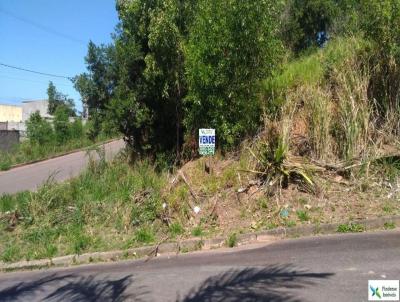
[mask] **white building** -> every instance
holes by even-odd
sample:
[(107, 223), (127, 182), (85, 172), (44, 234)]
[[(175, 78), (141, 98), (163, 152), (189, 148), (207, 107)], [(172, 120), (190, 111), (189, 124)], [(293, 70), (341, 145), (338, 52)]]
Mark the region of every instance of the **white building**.
[(26, 126), (25, 124), (31, 115), (33, 113), (38, 111), (41, 116), (46, 119), (52, 120), (52, 116), (48, 114), (48, 100), (26, 100), (28, 101), (23, 101), (21, 105), (0, 105), (0, 118), (1, 128), (4, 130), (16, 130), (20, 131), (23, 137), (26, 130)]
[(52, 116), (48, 114), (48, 106), (49, 102), (46, 100), (33, 100), (31, 101), (23, 101), (22, 104), (22, 122), (26, 122), (33, 113), (38, 112), (39, 112), (40, 116), (47, 119), (52, 119), (53, 117)]

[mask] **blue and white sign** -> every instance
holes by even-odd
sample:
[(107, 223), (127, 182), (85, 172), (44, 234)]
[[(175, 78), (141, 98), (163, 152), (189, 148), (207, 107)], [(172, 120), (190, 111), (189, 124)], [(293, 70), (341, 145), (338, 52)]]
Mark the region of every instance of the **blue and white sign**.
[(215, 129), (199, 129), (199, 151), (200, 155), (214, 155), (215, 153), (215, 141), (216, 143)]

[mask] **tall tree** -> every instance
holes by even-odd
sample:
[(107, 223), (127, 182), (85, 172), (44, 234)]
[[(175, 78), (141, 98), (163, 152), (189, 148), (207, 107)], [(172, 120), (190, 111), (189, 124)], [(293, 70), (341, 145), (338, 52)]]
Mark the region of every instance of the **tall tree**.
[(110, 103), (115, 91), (116, 82), (118, 77), (117, 72), (115, 45), (95, 45), (91, 40), (88, 45), (88, 51), (85, 60), (88, 72), (76, 76), (73, 81), (76, 90), (80, 93), (84, 108), (86, 109), (90, 120), (90, 124), (89, 135), (90, 139), (95, 139), (99, 134), (101, 130), (103, 121), (106, 117), (107, 113), (107, 107)]
[(90, 115), (96, 114), (101, 114), (105, 109), (110, 100), (113, 95), (117, 76), (116, 73), (117, 66), (115, 60), (115, 47), (112, 45), (95, 45), (91, 40), (88, 45), (88, 51), (85, 60), (88, 72), (80, 75), (74, 78), (74, 86), (81, 95), (83, 103), (87, 106)]
[(66, 108), (69, 116), (74, 116), (76, 115), (74, 103), (73, 99), (72, 99), (58, 91), (52, 81), (50, 81), (48, 87), (47, 91), (48, 97), (48, 112), (50, 115), (54, 115), (58, 107), (63, 106)]
[(124, 133), (127, 141), (137, 153), (156, 153), (175, 149), (178, 155), (182, 139), (182, 100), (186, 92), (184, 76), (184, 61), (183, 46), (188, 30), (189, 19), (196, 2), (179, 0), (138, 0), (136, 1), (119, 1), (117, 7), (120, 20), (119, 30), (115, 40), (116, 48), (116, 60), (118, 67), (118, 82), (115, 96), (110, 103), (110, 110), (114, 120), (118, 121), (120, 131)]

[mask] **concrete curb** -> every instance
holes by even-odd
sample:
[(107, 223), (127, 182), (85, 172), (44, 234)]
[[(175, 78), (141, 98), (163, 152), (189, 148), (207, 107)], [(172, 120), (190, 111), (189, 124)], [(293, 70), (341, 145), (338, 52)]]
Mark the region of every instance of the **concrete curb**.
[[(226, 246), (226, 238), (219, 237), (212, 239), (191, 239), (178, 242), (169, 242), (163, 243), (157, 246), (146, 246), (142, 247), (116, 251), (87, 253), (80, 255), (69, 255), (48, 259), (28, 261), (22, 261), (14, 263), (6, 263), (0, 262), (0, 271), (26, 270), (27, 269), (57, 267), (64, 267), (72, 265), (87, 264), (95, 262), (108, 262), (134, 258), (139, 258), (157, 256), (161, 254), (176, 253), (184, 253), (202, 250), (208, 250), (220, 248)], [(400, 226), (400, 216), (390, 216), (363, 220), (347, 221), (349, 222), (318, 225), (302, 225), (297, 227), (287, 228), (282, 227), (270, 230), (237, 235), (237, 245), (240, 246), (255, 243), (270, 242), (276, 240), (287, 238), (294, 238), (302, 236), (312, 236), (322, 234), (336, 234), (338, 229), (339, 225), (352, 223), (362, 225), (365, 231), (380, 229), (384, 227), (386, 223), (391, 223)]]
[(78, 149), (71, 150), (63, 153), (59, 153), (54, 155), (47, 158), (35, 160), (18, 164), (12, 166), (8, 169), (0, 172), (5, 172), (10, 171), (16, 168), (18, 168), (37, 163), (42, 162), (53, 159), (79, 152), (86, 151), (90, 150), (90, 149), (94, 148), (120, 140), (122, 138), (117, 138), (119, 139), (112, 139), (102, 142), (97, 143), (89, 146)]

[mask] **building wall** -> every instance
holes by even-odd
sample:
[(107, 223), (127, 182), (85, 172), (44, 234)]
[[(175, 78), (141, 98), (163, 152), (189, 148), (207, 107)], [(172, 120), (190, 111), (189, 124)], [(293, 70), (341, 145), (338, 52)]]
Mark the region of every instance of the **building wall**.
[(8, 122), (7, 129), (8, 130), (9, 130), (26, 131), (26, 127), (25, 123), (21, 122)]
[(26, 101), (22, 103), (22, 121), (24, 122), (28, 120), (31, 114), (37, 111), (39, 111), (40, 115), (45, 118), (51, 119), (53, 117), (52, 116), (48, 114), (48, 101), (46, 100), (40, 100), (38, 101)]
[(0, 151), (11, 151), (13, 147), (19, 143), (20, 137), (19, 131), (14, 131), (0, 130)]
[(6, 105), (0, 105), (0, 122), (21, 122), (22, 120), (22, 108), (18, 106)]

